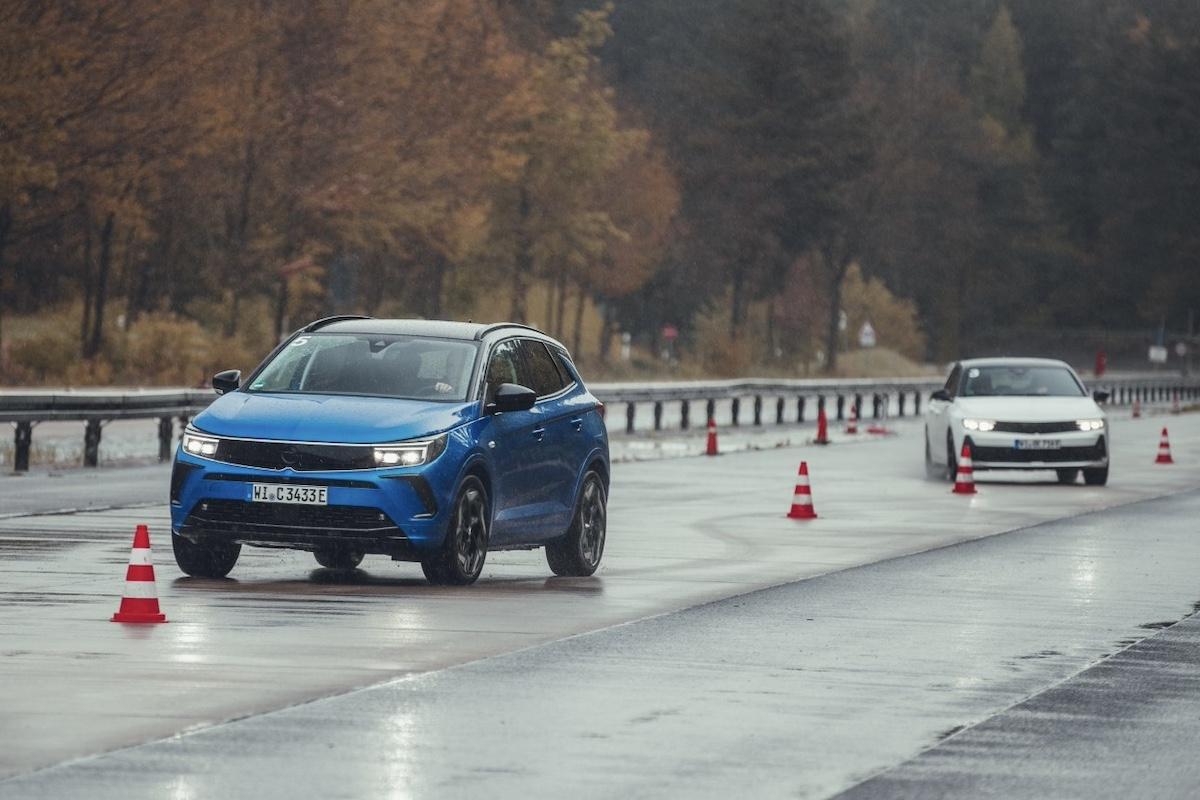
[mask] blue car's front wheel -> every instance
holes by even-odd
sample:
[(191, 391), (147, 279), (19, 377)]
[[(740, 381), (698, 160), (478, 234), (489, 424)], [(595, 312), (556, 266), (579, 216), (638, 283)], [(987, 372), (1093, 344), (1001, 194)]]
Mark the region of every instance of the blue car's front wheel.
[(565, 535), (547, 544), (545, 549), (548, 563), (554, 574), (562, 576), (590, 576), (596, 571), (602, 558), (606, 537), (606, 494), (604, 484), (597, 472), (589, 471), (582, 482), (575, 514), (570, 527)]
[(488, 497), (482, 483), (475, 476), (468, 476), (462, 483), (457, 494), (443, 544), (437, 554), (422, 561), (422, 569), (429, 582), (435, 584), (466, 585), (473, 583), (480, 575), (486, 558), (489, 535)]

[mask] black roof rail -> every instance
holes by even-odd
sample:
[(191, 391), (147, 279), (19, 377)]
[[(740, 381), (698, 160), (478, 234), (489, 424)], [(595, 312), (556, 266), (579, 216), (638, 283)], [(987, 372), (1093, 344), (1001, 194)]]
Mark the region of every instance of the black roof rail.
[(359, 315), (335, 315), (316, 320), (310, 323), (301, 329), (305, 333), (310, 333), (335, 322), (354, 320), (362, 320), (373, 319), (369, 316)]
[(545, 332), (531, 326), (517, 323), (506, 322), (504, 323), (494, 323), (479, 330), (474, 336), (475, 340), (482, 340), (485, 336), (494, 331), (509, 328), (516, 328), (535, 332), (544, 336), (549, 336)]

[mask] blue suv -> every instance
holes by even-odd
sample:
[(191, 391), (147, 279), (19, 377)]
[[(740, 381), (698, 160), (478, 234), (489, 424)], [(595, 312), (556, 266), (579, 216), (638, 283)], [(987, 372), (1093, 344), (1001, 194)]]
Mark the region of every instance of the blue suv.
[(353, 569), (367, 553), (421, 563), (426, 579), (435, 584), (469, 584), (479, 578), (488, 550), (545, 548), (548, 565), (557, 575), (590, 576), (600, 564), (605, 542), (610, 453), (600, 402), (586, 388), (564, 346), (530, 327), (340, 316), (312, 322), (282, 343), (244, 382), (236, 369), (214, 375), (213, 387), (221, 395), (187, 427), (177, 451), (170, 486), (174, 554), (180, 569), (192, 576), (223, 577), (234, 567), (243, 545), (309, 550), (325, 568)]

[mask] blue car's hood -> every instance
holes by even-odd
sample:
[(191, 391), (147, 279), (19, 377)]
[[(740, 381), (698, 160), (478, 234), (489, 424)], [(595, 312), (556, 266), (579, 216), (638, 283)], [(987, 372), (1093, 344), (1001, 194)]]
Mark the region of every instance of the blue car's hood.
[(473, 418), (478, 407), (477, 403), (444, 403), (371, 397), (297, 394), (254, 394), (238, 391), (220, 397), (195, 418), (194, 424), (200, 430), (220, 436), (321, 442), (374, 443), (418, 438), (450, 429)]

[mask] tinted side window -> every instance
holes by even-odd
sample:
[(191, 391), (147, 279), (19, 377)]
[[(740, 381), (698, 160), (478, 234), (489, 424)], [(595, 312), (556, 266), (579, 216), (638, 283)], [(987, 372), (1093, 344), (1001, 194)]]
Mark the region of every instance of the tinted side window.
[(548, 348), (553, 357), (564, 380), (564, 385), (569, 385), (579, 380), (574, 366), (569, 357), (565, 352), (554, 347)]
[(521, 372), (524, 385), (534, 390), (539, 397), (555, 394), (564, 387), (566, 383), (549, 351), (543, 343), (532, 340), (521, 340), (522, 348), (524, 355)]
[(504, 383), (521, 384), (520, 369), (521, 355), (517, 340), (509, 340), (500, 343), (492, 351), (486, 375), (486, 392), (485, 396), (487, 403), (492, 400), (499, 385)]
[(944, 388), (951, 397), (957, 396), (961, 372), (961, 365), (956, 365), (953, 369), (948, 378)]

